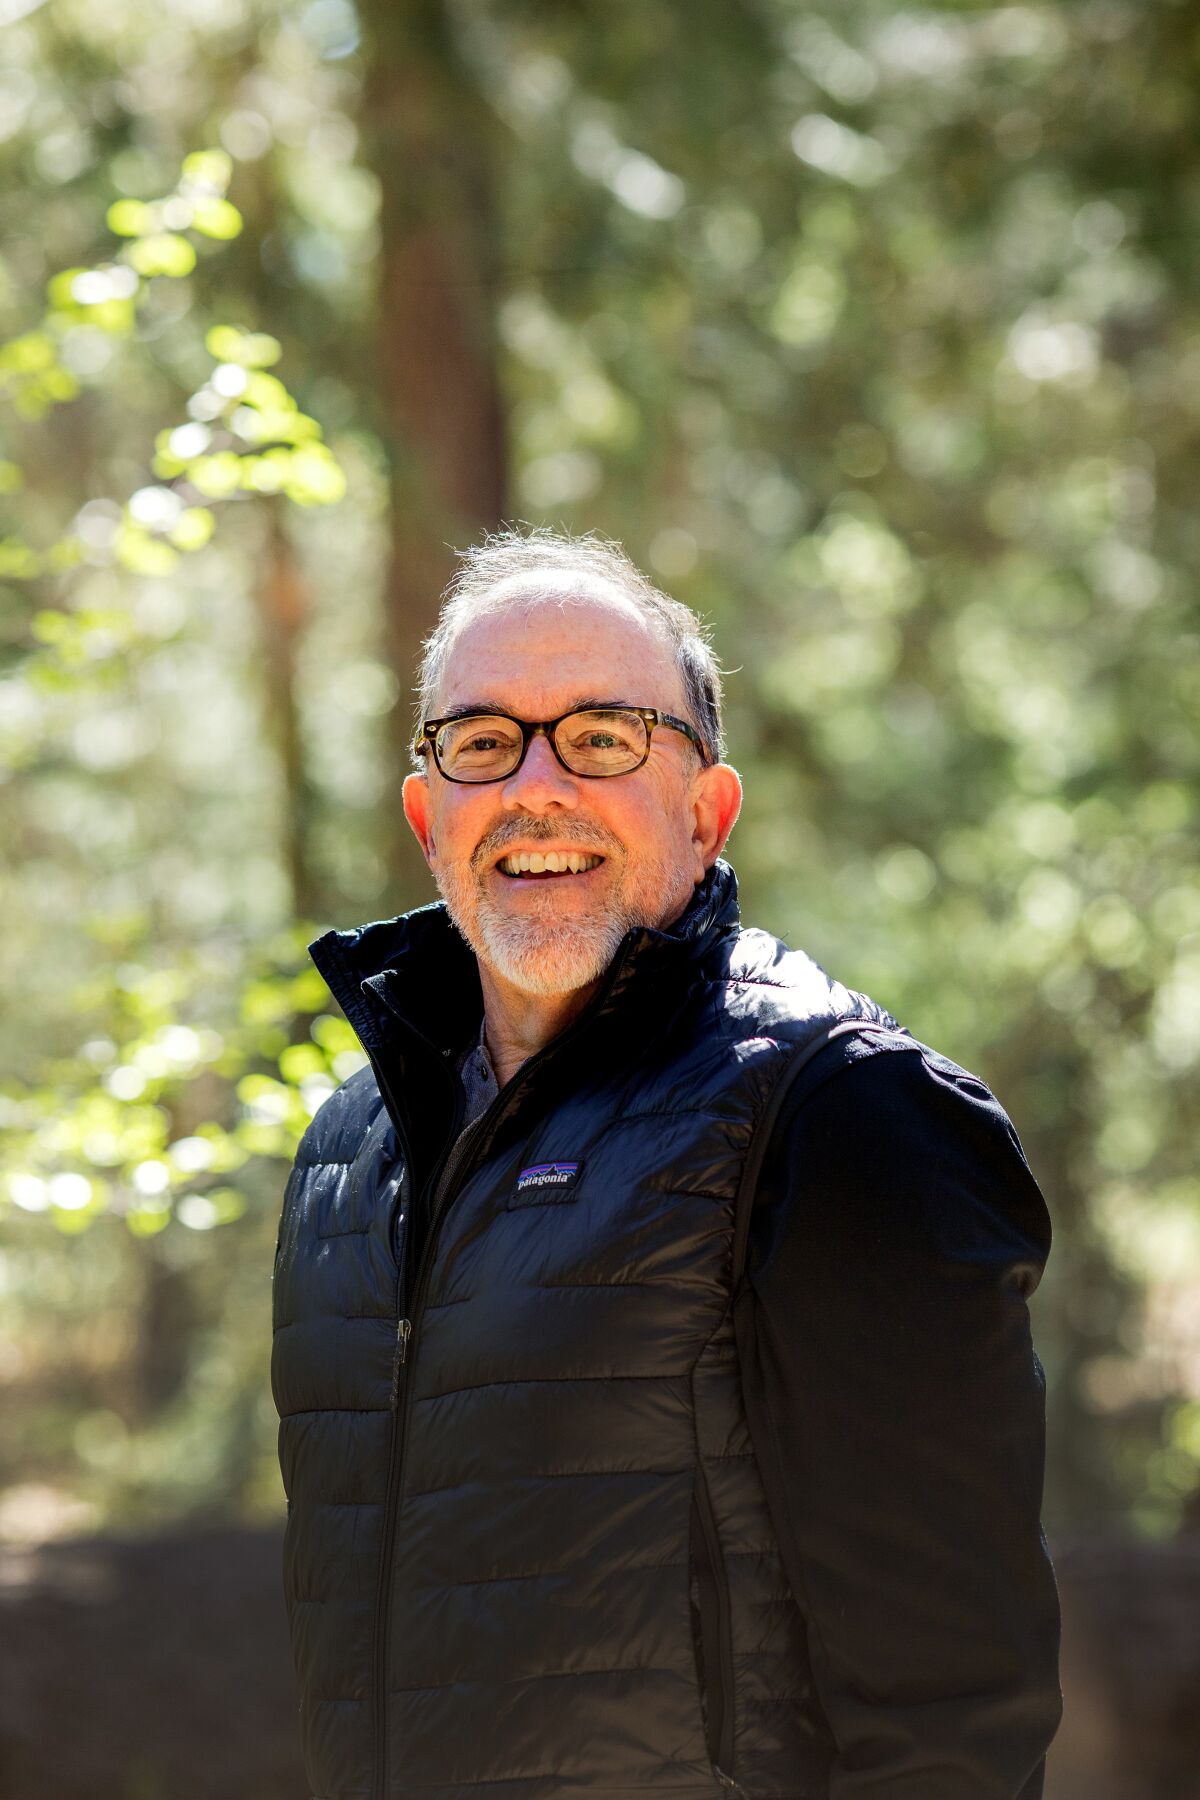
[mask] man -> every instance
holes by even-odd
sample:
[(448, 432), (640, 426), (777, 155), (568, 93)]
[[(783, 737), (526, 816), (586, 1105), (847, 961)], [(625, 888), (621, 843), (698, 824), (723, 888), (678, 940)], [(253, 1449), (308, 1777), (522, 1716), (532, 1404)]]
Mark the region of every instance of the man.
[(274, 1384), (289, 1513), (284, 1569), (310, 1781), (318, 1800), (556, 1800), (563, 1795), (798, 1800), (1036, 1800), (1058, 1715), (1056, 1587), (1039, 1524), (1045, 1405), (1025, 1306), (1050, 1248), (1047, 1212), (1009, 1120), (983, 1084), (764, 931), (739, 930), (734, 873), (719, 857), (740, 809), (740, 779), (721, 757), (719, 670), (693, 614), (657, 592), (613, 544), (536, 532), (495, 537), (466, 556), (425, 654), (417, 758), (403, 802), (445, 903), (315, 941), (311, 953), (371, 1060), (324, 1104), (305, 1136), (285, 1196), (275, 1274)]

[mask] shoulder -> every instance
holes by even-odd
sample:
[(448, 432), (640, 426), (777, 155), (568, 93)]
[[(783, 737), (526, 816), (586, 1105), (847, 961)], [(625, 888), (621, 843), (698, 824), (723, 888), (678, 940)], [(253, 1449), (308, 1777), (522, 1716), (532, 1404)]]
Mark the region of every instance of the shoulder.
[(368, 1064), (350, 1076), (323, 1102), (307, 1128), (298, 1147), (295, 1161), (298, 1168), (315, 1165), (352, 1162), (366, 1133), (383, 1104), (373, 1071)]
[(935, 1254), (963, 1262), (1020, 1256), (1040, 1268), (1049, 1252), (1051, 1232), (1047, 1207), (1010, 1117), (985, 1081), (961, 1065), (906, 1033), (848, 1033), (832, 1045), (801, 1074), (775, 1121), (765, 1152), (755, 1206), (766, 1230), (806, 1233), (810, 1228), (899, 1256)]
[(912, 1035), (906, 1028), (877, 1027), (867, 1020), (861, 1032), (847, 1019), (843, 1030), (796, 1083), (785, 1112), (789, 1118), (803, 1113), (809, 1122), (837, 1117), (872, 1124), (872, 1140), (882, 1133), (892, 1138), (937, 1136), (939, 1129), (974, 1135), (982, 1141), (1003, 1138), (1011, 1152), (1024, 1162), (1024, 1152), (1011, 1119), (987, 1083), (978, 1075)]
[(705, 972), (721, 996), (719, 1005), (725, 1012), (754, 1018), (762, 1031), (782, 1027), (786, 1040), (788, 1024), (802, 1026), (804, 1038), (816, 1024), (829, 1025), (852, 1019), (898, 1029), (896, 1019), (874, 999), (839, 982), (802, 948), (793, 947), (770, 933), (752, 926), (729, 933), (716, 945)]

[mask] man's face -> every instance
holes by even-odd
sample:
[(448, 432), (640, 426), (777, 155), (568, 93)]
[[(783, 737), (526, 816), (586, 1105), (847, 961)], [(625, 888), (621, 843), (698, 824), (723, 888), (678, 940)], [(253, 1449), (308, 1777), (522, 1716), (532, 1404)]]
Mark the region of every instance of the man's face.
[[(664, 925), (677, 918), (717, 853), (706, 825), (706, 779), (698, 752), (683, 734), (658, 726), (646, 764), (631, 772), (602, 780), (576, 776), (558, 762), (545, 736), (534, 736), (519, 770), (503, 780), (475, 785), (448, 782), (432, 764), (405, 782), (405, 807), (453, 920), (486, 970), (527, 993), (558, 996), (584, 987), (602, 974), (626, 931), (635, 924)], [(686, 716), (680, 676), (668, 646), (617, 590), (583, 575), (571, 579), (568, 603), (536, 596), (474, 621), (454, 642), (433, 714), (440, 717), (464, 706), (532, 721), (555, 718), (587, 699), (619, 700)], [(508, 874), (500, 862), (523, 852), (542, 855), (556, 851), (585, 853), (602, 860), (583, 872)]]

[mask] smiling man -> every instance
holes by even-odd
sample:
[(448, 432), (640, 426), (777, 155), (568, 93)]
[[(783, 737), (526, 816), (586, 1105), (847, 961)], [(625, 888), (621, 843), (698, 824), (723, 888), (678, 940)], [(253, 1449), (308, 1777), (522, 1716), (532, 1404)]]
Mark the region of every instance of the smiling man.
[(273, 1377), (288, 1514), (284, 1572), (310, 1784), (325, 1800), (557, 1800), (562, 1795), (793, 1800), (1036, 1800), (1059, 1712), (1057, 1592), (1040, 1525), (1045, 1400), (1026, 1307), (1050, 1248), (1047, 1212), (1009, 1119), (984, 1084), (773, 936), (740, 927), (733, 870), (719, 857), (739, 812), (741, 781), (721, 757), (720, 672), (698, 623), (603, 539), (505, 532), (466, 554), (426, 650), (406, 811), (443, 901), (316, 941), (311, 952), (370, 1059), (321, 1109), (304, 1137), (285, 1196), (275, 1268)]

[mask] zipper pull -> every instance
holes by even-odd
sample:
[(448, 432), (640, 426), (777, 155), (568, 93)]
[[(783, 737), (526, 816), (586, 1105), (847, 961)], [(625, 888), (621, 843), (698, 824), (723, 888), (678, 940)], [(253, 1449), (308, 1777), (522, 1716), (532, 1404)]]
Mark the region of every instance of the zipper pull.
[(411, 1321), (405, 1317), (398, 1320), (396, 1344), (393, 1362), (390, 1404), (392, 1410), (397, 1409), (401, 1367), (406, 1361), (408, 1340), (411, 1334)]

